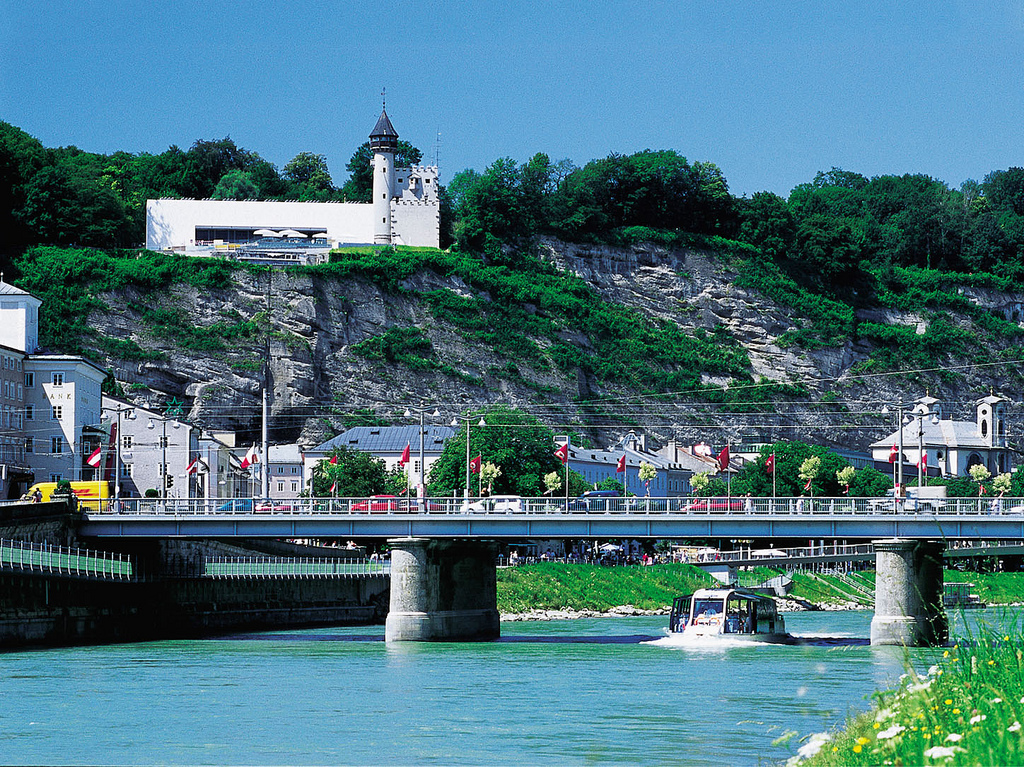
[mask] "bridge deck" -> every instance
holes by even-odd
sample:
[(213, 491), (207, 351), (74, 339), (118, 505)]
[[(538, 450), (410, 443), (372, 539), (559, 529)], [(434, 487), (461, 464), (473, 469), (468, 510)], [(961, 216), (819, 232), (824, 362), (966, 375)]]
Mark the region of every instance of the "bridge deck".
[(621, 509), (570, 510), (547, 499), (536, 506), (526, 501), (515, 511), (469, 511), (464, 508), (440, 506), (428, 501), (422, 510), (380, 511), (351, 509), (354, 504), (314, 506), (305, 498), (305, 506), (297, 503), (282, 509), (253, 512), (205, 512), (197, 507), (151, 504), (116, 513), (88, 513), (80, 524), (80, 534), (99, 537), (168, 537), (378, 538), (387, 537), (467, 538), (809, 538), (847, 539), (910, 538), (945, 539), (1024, 539), (1024, 505), (1006, 506), (1013, 511), (991, 514), (989, 504), (952, 503), (926, 511), (895, 511), (876, 504), (858, 503), (851, 499), (821, 499), (799, 511), (783, 500), (774, 505), (758, 503), (727, 511), (673, 508), (668, 499), (623, 499), (638, 501), (637, 508)]

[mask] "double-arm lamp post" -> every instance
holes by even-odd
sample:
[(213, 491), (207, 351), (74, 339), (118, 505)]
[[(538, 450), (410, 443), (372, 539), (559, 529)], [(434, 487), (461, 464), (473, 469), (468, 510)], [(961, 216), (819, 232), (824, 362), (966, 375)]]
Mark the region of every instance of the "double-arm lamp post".
[(432, 418), (440, 417), (441, 413), (436, 407), (432, 409), (428, 407), (408, 407), (403, 415), (408, 418), (415, 414), (419, 414), (419, 474), (417, 486), (417, 498), (425, 498), (425, 474), (424, 451), (424, 416), (429, 412)]
[[(466, 425), (466, 458), (464, 499), (468, 501), (470, 493), (470, 426), (475, 416), (464, 415), (454, 417), (451, 423), (451, 427), (458, 427), (460, 421), (464, 421)], [(477, 424), (480, 428), (487, 425), (485, 419), (481, 416)]]
[(917, 424), (918, 448), (918, 489), (923, 485), (923, 475), (927, 465), (923, 463), (924, 452), (923, 443), (923, 423), (925, 418), (929, 418), (931, 424), (939, 424), (938, 416), (929, 411), (917, 412), (911, 411), (904, 420), (904, 413), (915, 407), (914, 405), (898, 404), (891, 408), (885, 405), (880, 412), (884, 414), (890, 414), (894, 409), (897, 414), (898, 440), (897, 473), (896, 483), (898, 488), (903, 488), (903, 464), (904, 460), (903, 453), (904, 448), (903, 435), (904, 425), (910, 425), (916, 418)]

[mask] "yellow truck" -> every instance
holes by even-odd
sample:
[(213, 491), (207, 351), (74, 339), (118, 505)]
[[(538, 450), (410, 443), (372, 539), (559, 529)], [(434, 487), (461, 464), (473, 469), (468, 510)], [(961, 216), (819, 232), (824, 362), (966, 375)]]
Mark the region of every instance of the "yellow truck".
[[(111, 490), (110, 483), (103, 481), (71, 481), (72, 490), (79, 502), (79, 508), (85, 511), (96, 511), (105, 510), (111, 497)], [(54, 482), (37, 483), (30, 487), (25, 497), (29, 500), (37, 500), (41, 502), (51, 501), (51, 496), (55, 491), (58, 483)]]

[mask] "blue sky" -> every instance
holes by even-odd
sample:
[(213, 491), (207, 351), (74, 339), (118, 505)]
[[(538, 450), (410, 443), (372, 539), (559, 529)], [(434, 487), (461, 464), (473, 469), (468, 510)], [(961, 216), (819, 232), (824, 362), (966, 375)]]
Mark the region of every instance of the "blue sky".
[(46, 146), (74, 145), (90, 151), (154, 152), (227, 135), (281, 167), (301, 150), (325, 154), (336, 184), (345, 179), (344, 165), (375, 124), (386, 85), (388, 111), (398, 132), (433, 161), (438, 133), (442, 181), (466, 167), (481, 170), (500, 156), (524, 161), (537, 152), (580, 163), (616, 152), (672, 148), (689, 158), (718, 164), (736, 195), (768, 190), (783, 194), (833, 165), (869, 175), (925, 173), (955, 186), (994, 170), (1024, 165), (1024, 0), (842, 2), (783, 0), (779, 2), (619, 2), (596, 0), (506, 3), (461, 1), (309, 2), (190, 0), (161, 4), (123, 0), (92, 2), (0, 0), (0, 117), (39, 138)]

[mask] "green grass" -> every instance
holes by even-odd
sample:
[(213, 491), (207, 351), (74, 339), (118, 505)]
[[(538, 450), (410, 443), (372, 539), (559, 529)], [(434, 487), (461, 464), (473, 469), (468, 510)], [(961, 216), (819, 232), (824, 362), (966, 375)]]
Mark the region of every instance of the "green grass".
[(946, 569), (944, 575), (945, 582), (949, 583), (958, 582), (974, 583), (971, 592), (979, 596), (980, 600), (988, 604), (994, 604), (1005, 605), (1024, 602), (1024, 573), (986, 573), (964, 572), (953, 569)]
[(910, 672), (896, 689), (876, 694), (876, 709), (857, 717), (823, 743), (819, 753), (801, 764), (811, 767), (830, 767), (889, 764), (898, 765), (1001, 765), (1024, 764), (1024, 635), (1020, 628), (1021, 614), (1005, 613), (996, 624), (985, 625), (950, 648), (936, 652), (935, 664), (923, 678)]
[(711, 577), (692, 565), (674, 564), (639, 567), (603, 567), (598, 565), (543, 563), (499, 570), (497, 578), (499, 612), (510, 613), (538, 609), (606, 610), (616, 606), (629, 604), (642, 609), (656, 609), (670, 606), (673, 598), (711, 584)]

